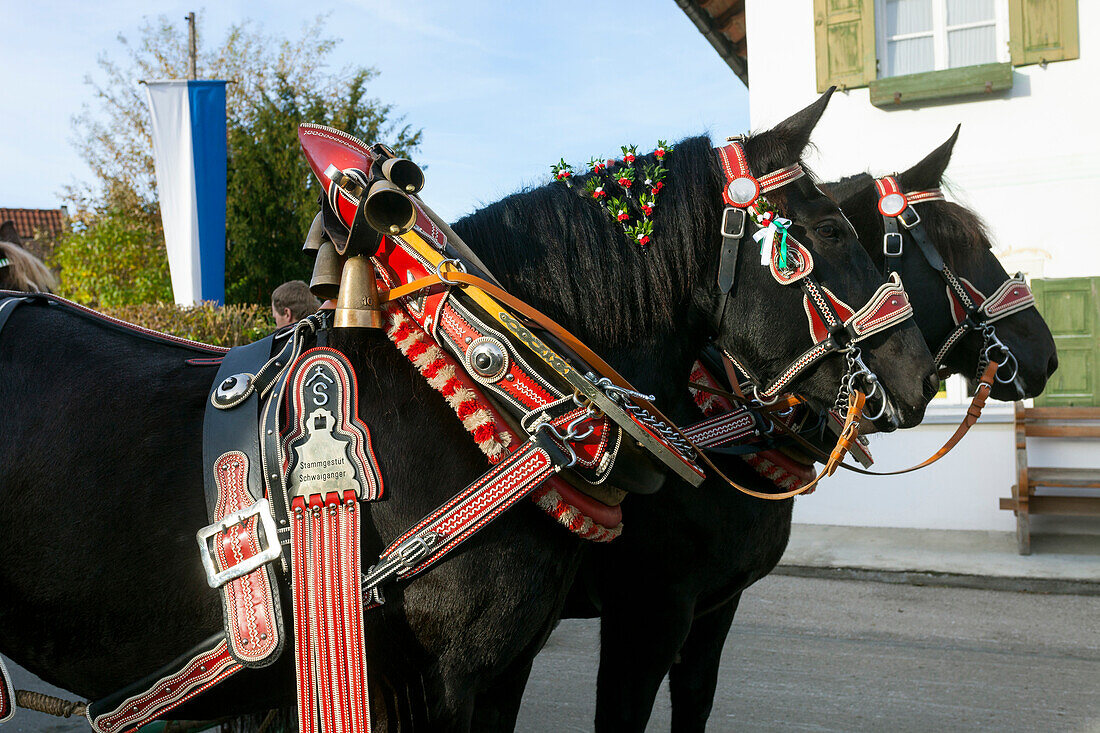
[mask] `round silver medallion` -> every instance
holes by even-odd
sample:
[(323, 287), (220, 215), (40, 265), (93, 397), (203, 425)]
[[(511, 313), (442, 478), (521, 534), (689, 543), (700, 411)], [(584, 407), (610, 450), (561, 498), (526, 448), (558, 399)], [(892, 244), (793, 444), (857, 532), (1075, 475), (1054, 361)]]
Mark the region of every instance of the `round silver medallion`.
[(907, 200), (904, 195), (897, 193), (891, 193), (881, 198), (879, 202), (879, 210), (884, 216), (893, 217), (899, 216), (906, 208), (908, 204)]
[(509, 359), (506, 346), (494, 337), (483, 336), (476, 339), (472, 342), (466, 353), (466, 365), (470, 373), (476, 380), (486, 383), (492, 383), (501, 378), (508, 369)]
[(727, 189), (727, 195), (733, 203), (742, 206), (746, 206), (752, 203), (759, 196), (759, 184), (755, 179), (748, 177), (739, 177), (729, 183)]
[(251, 390), (253, 375), (246, 373), (239, 373), (225, 378), (217, 387), (212, 396), (212, 400), (215, 406), (222, 408), (234, 406), (249, 394)]

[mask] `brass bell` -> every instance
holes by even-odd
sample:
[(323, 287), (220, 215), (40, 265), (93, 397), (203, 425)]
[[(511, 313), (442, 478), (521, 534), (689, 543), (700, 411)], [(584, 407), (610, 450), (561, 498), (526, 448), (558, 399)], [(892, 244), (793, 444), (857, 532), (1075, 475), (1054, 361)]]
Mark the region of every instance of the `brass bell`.
[(323, 213), (319, 211), (312, 221), (303, 246), (303, 251), (308, 252), (316, 253), (323, 242), (328, 240), (327, 234), (325, 233)]
[(368, 255), (357, 255), (348, 258), (344, 265), (341, 277), (334, 324), (335, 328), (382, 328), (384, 324), (384, 315), (381, 308), (374, 267)]
[(383, 176), (400, 189), (410, 194), (415, 194), (423, 188), (425, 181), (421, 168), (409, 159), (396, 157), (385, 160), (381, 166)]
[(410, 230), (416, 222), (416, 209), (409, 195), (389, 181), (377, 180), (372, 184), (362, 205), (363, 214), (368, 224), (377, 231), (383, 234), (401, 234)]
[(326, 239), (319, 245), (309, 289), (312, 294), (323, 301), (337, 298), (341, 283), (341, 271), (344, 265), (343, 259), (337, 252), (334, 244)]

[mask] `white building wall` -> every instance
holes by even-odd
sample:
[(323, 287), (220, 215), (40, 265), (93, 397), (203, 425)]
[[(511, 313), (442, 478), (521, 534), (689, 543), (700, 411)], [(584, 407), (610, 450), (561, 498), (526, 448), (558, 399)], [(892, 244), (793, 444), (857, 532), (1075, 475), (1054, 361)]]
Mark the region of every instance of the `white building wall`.
[[(1100, 33), (1100, 2), (1079, 2), (1080, 59), (1015, 68), (1013, 89), (981, 97), (886, 109), (871, 106), (867, 87), (836, 93), (813, 137), (820, 152), (806, 157), (811, 166), (825, 181), (865, 170), (882, 173), (909, 167), (945, 140), (960, 121), (963, 126), (948, 172), (957, 200), (977, 210), (991, 225), (998, 252), (1008, 264), (1033, 276), (1062, 277), (1100, 274), (1100, 247), (1088, 245), (1073, 223), (1097, 206), (1100, 194), (1100, 54), (1091, 43)], [(814, 20), (811, 0), (748, 0), (746, 14), (750, 75), (750, 117), (753, 130), (769, 127), (816, 99)]]
[[(1077, 224), (1100, 204), (1100, 84), (1100, 53), (1090, 44), (1100, 30), (1100, 2), (1080, 2), (1079, 7), (1080, 59), (1015, 68), (1013, 89), (989, 96), (883, 110), (871, 105), (867, 87), (835, 94), (813, 137), (818, 150), (807, 155), (807, 162), (824, 181), (867, 170), (879, 174), (907, 168), (943, 142), (960, 122), (964, 124), (947, 173), (954, 199), (976, 210), (990, 223), (997, 253), (1010, 271), (1023, 270), (1033, 277), (1100, 275), (1100, 248), (1092, 235), (1077, 231)], [(794, 521), (807, 523), (952, 529), (1013, 530), (1016, 524), (1011, 512), (998, 510), (998, 497), (1007, 496), (1015, 478), (1014, 437), (1010, 406), (991, 402), (986, 416), (951, 455), (930, 468), (903, 476), (870, 479), (849, 473), (824, 482), (815, 494), (796, 501)], [(811, 0), (747, 0), (746, 14), (750, 72), (750, 117), (753, 130), (766, 129), (817, 98), (813, 14)], [(879, 470), (905, 467), (928, 456), (949, 437), (963, 413), (962, 407), (930, 407), (930, 420), (917, 429), (871, 439)], [(1100, 465), (1100, 453), (1095, 442), (1041, 441), (1029, 446), (1033, 465)], [(1040, 516), (1032, 526), (1041, 531), (1100, 531), (1094, 522)]]

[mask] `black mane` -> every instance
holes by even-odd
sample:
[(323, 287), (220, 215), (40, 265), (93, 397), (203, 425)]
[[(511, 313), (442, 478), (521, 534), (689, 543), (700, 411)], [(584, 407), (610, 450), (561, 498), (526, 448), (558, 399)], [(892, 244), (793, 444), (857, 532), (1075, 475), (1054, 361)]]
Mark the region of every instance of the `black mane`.
[[(621, 226), (601, 205), (587, 198), (582, 190), (587, 176), (576, 176), (571, 189), (559, 181), (513, 194), (456, 222), (453, 227), (473, 247), (491, 269), (505, 280), (505, 285), (595, 344), (614, 347), (626, 342), (629, 334), (641, 331), (660, 333), (676, 327), (672, 315), (685, 303), (718, 242), (717, 223), (721, 208), (719, 171), (709, 138), (698, 136), (681, 141), (667, 158), (668, 173), (653, 218), (655, 230), (647, 249), (628, 239)], [(638, 156), (634, 165), (639, 175), (657, 160), (653, 155)], [(632, 202), (634, 215), (641, 214)], [(610, 185), (613, 196), (618, 186)]]

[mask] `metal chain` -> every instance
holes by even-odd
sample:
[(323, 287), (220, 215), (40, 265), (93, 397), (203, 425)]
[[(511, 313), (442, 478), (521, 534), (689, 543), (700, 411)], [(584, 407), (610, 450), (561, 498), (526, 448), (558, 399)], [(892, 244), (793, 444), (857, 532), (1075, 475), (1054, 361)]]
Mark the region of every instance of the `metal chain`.
[[(663, 421), (652, 415), (649, 411), (633, 402), (630, 398), (644, 399), (651, 402), (655, 399), (655, 395), (648, 395), (620, 387), (611, 382), (608, 377), (602, 377), (595, 381), (612, 400), (654, 432), (658, 433), (665, 441), (672, 445), (682, 454), (691, 460), (695, 460), (697, 456), (693, 444), (681, 436), (679, 432)], [(596, 376), (590, 374), (590, 379)]]

